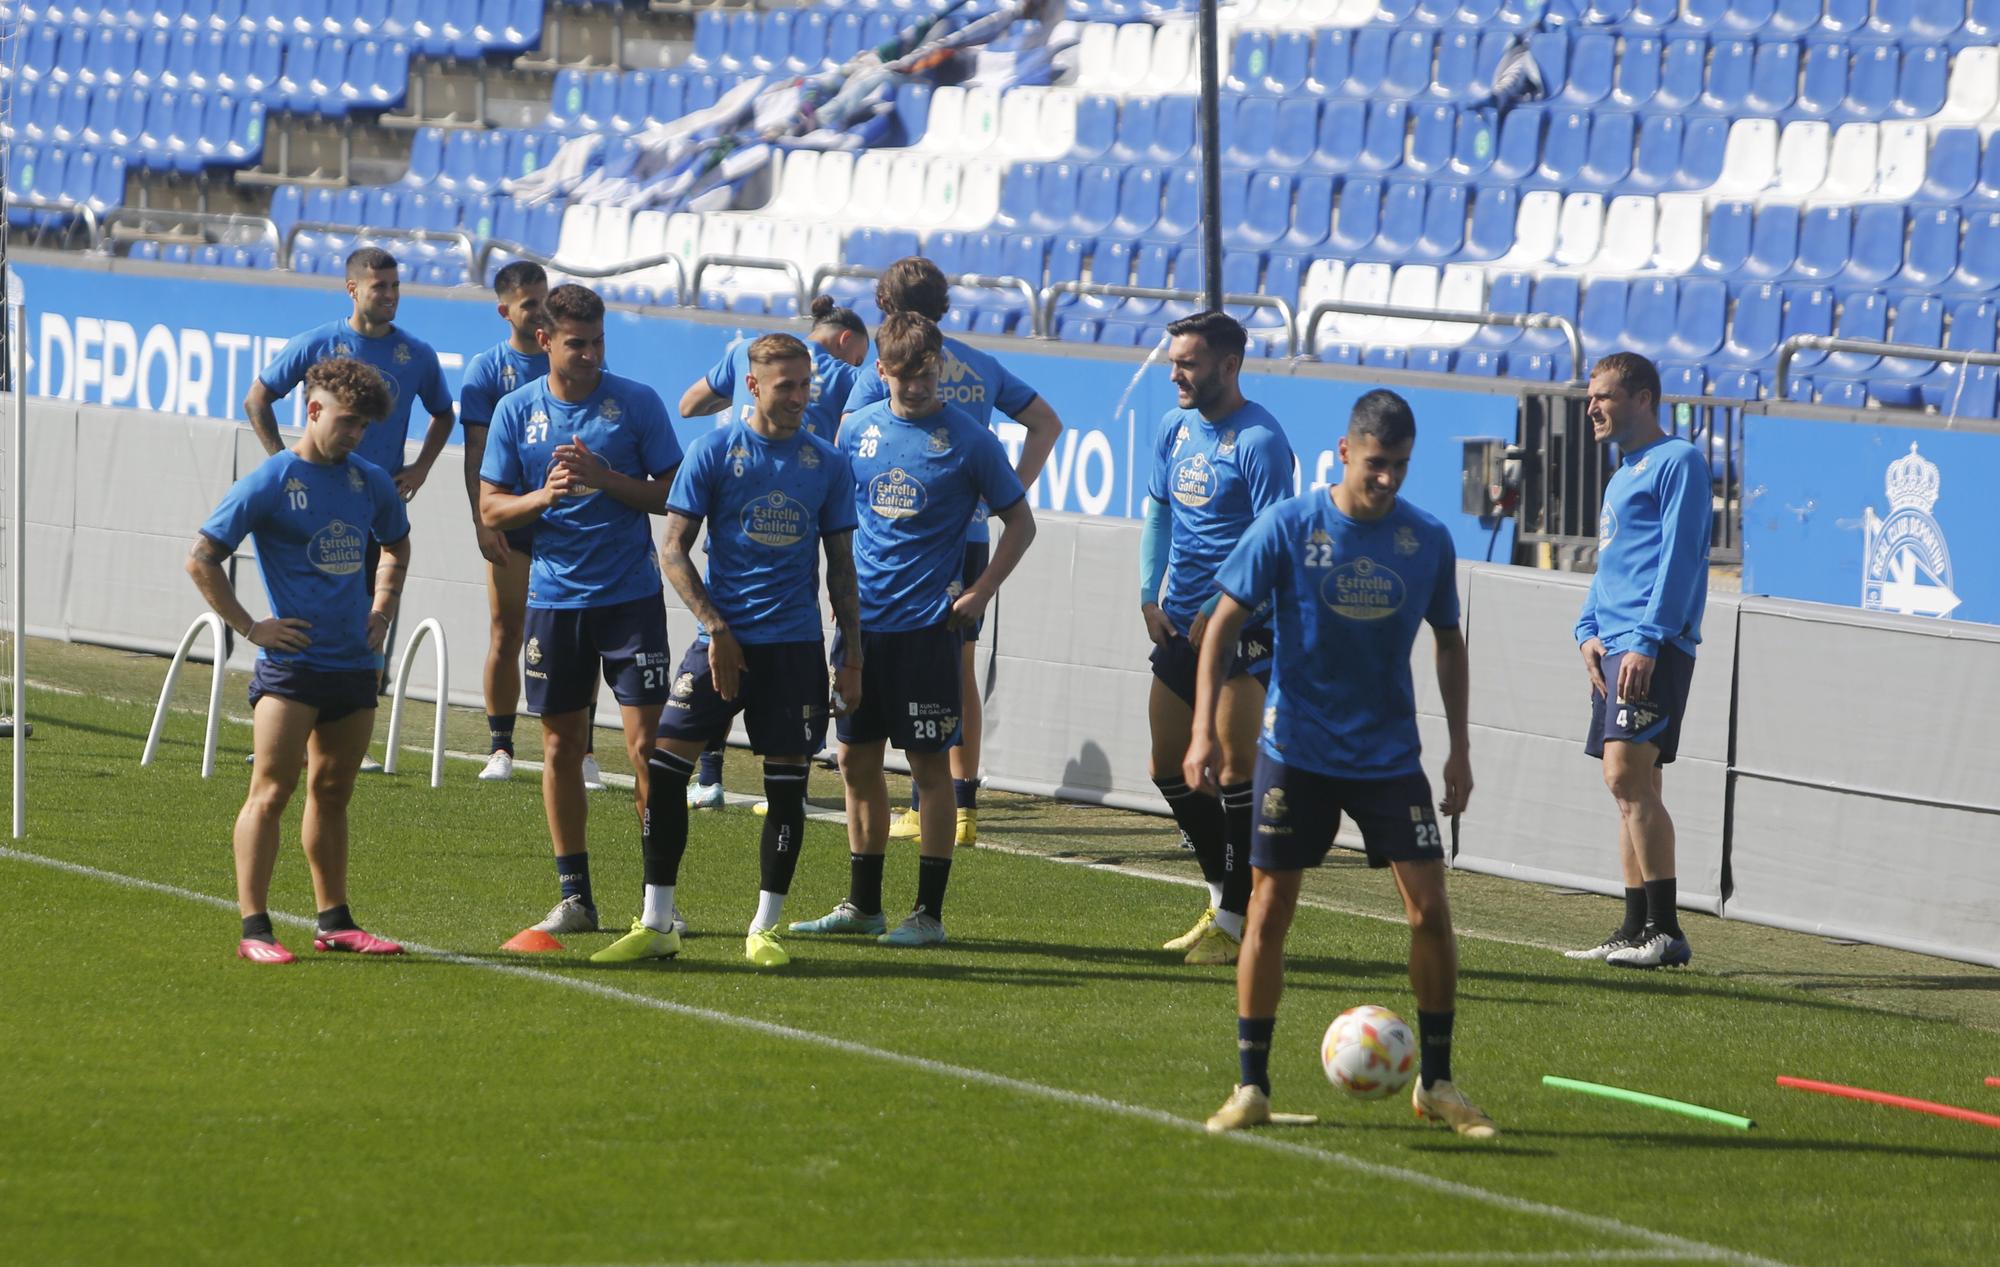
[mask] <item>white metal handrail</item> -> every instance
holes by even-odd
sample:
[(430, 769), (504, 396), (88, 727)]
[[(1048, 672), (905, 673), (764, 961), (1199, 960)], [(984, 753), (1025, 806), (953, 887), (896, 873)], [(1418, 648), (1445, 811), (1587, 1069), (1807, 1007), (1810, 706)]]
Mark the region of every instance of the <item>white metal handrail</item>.
[(427, 635), (434, 635), (433, 648), (436, 673), (436, 706), (433, 733), (430, 787), (436, 788), (442, 785), (448, 691), (447, 669), (448, 663), (446, 636), (441, 623), (435, 618), (426, 618), (417, 626), (403, 647), (396, 671), (383, 772), (390, 775), (397, 773), (400, 728), (414, 654)]
[(214, 769), (226, 656), (226, 627), (221, 617), (213, 612), (204, 612), (195, 619), (182, 638), (170, 664), (142, 756), (140, 765), (149, 766), (154, 762), (169, 706), (182, 666), (199, 634), (205, 629), (212, 633), (215, 646), (214, 670), (209, 695), (201, 778), (211, 778)]

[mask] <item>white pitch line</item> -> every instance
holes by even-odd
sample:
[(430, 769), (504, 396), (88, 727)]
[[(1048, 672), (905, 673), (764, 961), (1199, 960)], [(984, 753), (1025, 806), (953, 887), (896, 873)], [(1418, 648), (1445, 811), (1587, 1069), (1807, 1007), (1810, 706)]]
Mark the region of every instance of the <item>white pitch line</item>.
[[(818, 1260), (665, 1260), (653, 1263), (569, 1265), (573, 1267), (1398, 1267), (1436, 1264), (1445, 1267), (1475, 1267), (1480, 1264), (1617, 1263), (1656, 1263), (1710, 1261), (1705, 1255), (1669, 1250), (1634, 1249), (1583, 1251), (1410, 1251), (1375, 1253), (1228, 1253), (1208, 1255), (1135, 1256), (1119, 1255), (1037, 1257), (1033, 1256)], [(508, 1264), (503, 1267), (548, 1267), (541, 1264)]]
[[(813, 1031), (641, 994), (541, 969), (478, 958), (406, 941), (406, 950), (454, 964), (549, 985), (661, 1012), (809, 1045), (1042, 1100), (1095, 1111), (1209, 1137), (1202, 1122), (1152, 1108), (869, 1045)], [(1218, 1140), (1333, 1165), (1377, 1178), (1519, 1214), (1538, 1216), (1672, 1251), (1678, 1258), (1739, 1263), (1755, 1267), (1786, 1267), (1773, 1260), (1546, 1203), (1497, 1192), (1411, 1170), (1253, 1132), (1238, 1131), (1213, 1136)], [(234, 901), (176, 886), (0, 846), (2, 857), (231, 911), (237, 910)], [(314, 920), (274, 911), (273, 920), (293, 927), (312, 928)]]

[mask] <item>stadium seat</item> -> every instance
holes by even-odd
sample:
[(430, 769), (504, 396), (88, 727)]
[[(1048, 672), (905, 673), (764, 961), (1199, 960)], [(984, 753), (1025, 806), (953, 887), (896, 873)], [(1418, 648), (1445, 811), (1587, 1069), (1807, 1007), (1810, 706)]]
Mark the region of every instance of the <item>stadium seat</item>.
[(1414, 175), (1427, 177), (1447, 169), (1452, 161), (1457, 123), (1457, 111), (1450, 105), (1419, 106), (1415, 111), (1403, 164), (1404, 170)]
[(1237, 105), (1232, 126), (1225, 125), (1221, 133), (1228, 138), (1222, 157), (1224, 165), (1242, 168), (1251, 168), (1261, 165), (1276, 134), (1277, 118), (1277, 103), (1273, 98), (1243, 98)]
[(1336, 100), (1325, 102), (1322, 107), (1313, 153), (1307, 164), (1308, 170), (1339, 175), (1355, 170), (1359, 165), (1359, 155), (1366, 124), (1367, 106), (1361, 101)]
[(1923, 183), (1917, 195), (1921, 201), (1950, 205), (1961, 203), (1970, 198), (1978, 183), (1980, 159), (1979, 135), (1976, 129), (1964, 127), (1943, 128), (1931, 136)]
[(1864, 45), (1855, 48), (1850, 65), (1844, 109), (1852, 118), (1877, 119), (1891, 112), (1900, 70), (1900, 53), (1895, 45)]
[(1384, 171), (1400, 166), (1406, 150), (1409, 107), (1405, 101), (1377, 101), (1370, 106), (1359, 164), (1363, 170)]
[(1370, 257), (1400, 263), (1414, 254), (1424, 223), (1428, 188), (1421, 180), (1393, 179), (1384, 183), (1376, 238), (1368, 250)]
[(1280, 170), (1293, 171), (1306, 166), (1313, 156), (1318, 131), (1320, 103), (1314, 98), (1294, 95), (1278, 102), (1274, 133), (1262, 165)]
[(1731, 365), (1746, 366), (1763, 364), (1775, 354), (1782, 319), (1784, 296), (1782, 289), (1773, 282), (1746, 286), (1737, 291), (1726, 340), (1718, 356)]
[(1820, 281), (1830, 280), (1845, 271), (1852, 243), (1852, 213), (1848, 207), (1827, 206), (1807, 209), (1799, 226), (1798, 249), (1794, 273), (1801, 278)]
[(1958, 265), (1948, 282), (1952, 290), (1987, 292), (2000, 289), (2000, 211), (1980, 211), (1970, 213), (1966, 218)]
[(1789, 275), (1798, 256), (1800, 223), (1800, 210), (1796, 205), (1773, 203), (1759, 208), (1755, 215), (1749, 251), (1738, 274), (1755, 279), (1778, 279)]
[(1756, 48), (1750, 84), (1743, 105), (1747, 111), (1757, 114), (1774, 116), (1790, 108), (1797, 95), (1800, 75), (1801, 45), (1788, 41), (1760, 43)]
[(1610, 104), (1623, 109), (1639, 110), (1651, 105), (1660, 85), (1662, 68), (1662, 45), (1657, 37), (1628, 35), (1615, 64), (1609, 98)]
[(1598, 277), (1588, 281), (1582, 292), (1576, 323), (1584, 343), (1587, 357), (1594, 359), (1620, 347), (1624, 343), (1629, 286), (1625, 279)]
[(1945, 284), (1957, 269), (1961, 215), (1956, 208), (1927, 208), (1911, 213), (1907, 252), (1899, 279), (1908, 284), (1927, 289), (1935, 289)]
[(1328, 250), (1351, 257), (1367, 249), (1375, 240), (1380, 226), (1383, 188), (1380, 180), (1370, 177), (1347, 179), (1341, 187), (1328, 241)]
[(1659, 78), (1650, 102), (1652, 108), (1670, 111), (1683, 111), (1697, 104), (1702, 96), (1709, 50), (1706, 40), (1698, 37), (1685, 37), (1669, 40), (1662, 51)]
[(1194, 155), (1198, 132), (1198, 99), (1185, 96), (1160, 98), (1152, 122), (1152, 140), (1146, 161), (1159, 165), (1175, 164), (1187, 161)]
[(1200, 222), (1200, 184), (1198, 171), (1191, 168), (1176, 168), (1164, 172), (1163, 202), (1160, 215), (1149, 235), (1151, 241), (1178, 243), (1192, 240), (1198, 231)]
[[(1880, 342), (1885, 339), (1889, 302), (1885, 295), (1876, 291), (1845, 292), (1839, 298), (1835, 332), (1840, 338)], [(1827, 355), (1820, 368), (1822, 373), (1856, 378), (1872, 373), (1879, 364), (1881, 357), (1872, 354), (1835, 352)]]
[(1679, 360), (1702, 361), (1715, 354), (1722, 345), (1728, 316), (1728, 291), (1723, 281), (1704, 278), (1690, 278), (1680, 282), (1672, 334), (1659, 354)]
[(1854, 200), (1873, 192), (1876, 183), (1879, 153), (1879, 126), (1870, 122), (1854, 122), (1841, 125), (1833, 133), (1826, 176), (1821, 192), (1828, 197), (1844, 200)]

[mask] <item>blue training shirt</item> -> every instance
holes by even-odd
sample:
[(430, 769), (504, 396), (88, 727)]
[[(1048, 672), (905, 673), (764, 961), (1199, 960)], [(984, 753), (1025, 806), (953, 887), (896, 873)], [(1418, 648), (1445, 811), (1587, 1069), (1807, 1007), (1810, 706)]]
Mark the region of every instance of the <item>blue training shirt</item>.
[[(966, 411), (979, 425), (989, 427), (995, 409), (1010, 418), (1018, 417), (1039, 394), (986, 352), (945, 335), (940, 359), (938, 396), (945, 404)], [(888, 390), (877, 369), (877, 360), (872, 354), (859, 370), (844, 410), (851, 414), (863, 407), (888, 398)], [(980, 505), (971, 519), (966, 541), (982, 543), (991, 539), (986, 521), (990, 508)]]
[(1633, 651), (1657, 657), (1662, 643), (1670, 642), (1692, 656), (1699, 642), (1706, 597), (1713, 514), (1708, 464), (1697, 447), (1683, 439), (1669, 437), (1623, 456), (1605, 491), (1600, 515), (1598, 567), (1574, 632), (1579, 645), (1594, 636), (1603, 640), (1608, 652)]
[(942, 623), (961, 586), (966, 523), (981, 498), (998, 510), (1008, 509), (1026, 496), (998, 438), (966, 412), (948, 405), (920, 420), (902, 420), (885, 399), (851, 414), (841, 429), (840, 448), (852, 466), (857, 523), (854, 552), (860, 591), (862, 628), (871, 632), (900, 632)]
[[(679, 465), (683, 454), (658, 393), (642, 383), (605, 372), (596, 390), (583, 402), (571, 404), (554, 396), (545, 377), (504, 397), (495, 411), (481, 469), (482, 480), (517, 496), (543, 486), (554, 463), (554, 448), (578, 438), (619, 473), (636, 478), (658, 478)], [(544, 609), (575, 609), (613, 605), (661, 593), (661, 583), (648, 514), (625, 505), (600, 489), (561, 500), (534, 522), (535, 547), (529, 582), (528, 606)]]
[(453, 404), (434, 349), (427, 343), (392, 325), (390, 333), (378, 338), (362, 337), (344, 317), (293, 337), (258, 378), (274, 397), (285, 397), (303, 381), (308, 370), (319, 361), (334, 357), (350, 357), (371, 365), (385, 376), (392, 398), (388, 416), (370, 426), (356, 454), (393, 474), (403, 470), (405, 445), (411, 433), (411, 413), (420, 399), (431, 416), (451, 414)]
[(1160, 600), (1164, 613), (1184, 630), (1216, 590), (1216, 571), (1260, 512), (1292, 495), (1294, 454), (1282, 427), (1264, 407), (1248, 401), (1237, 411), (1211, 424), (1197, 409), (1172, 409), (1164, 415), (1156, 438), (1147, 495), (1170, 507), (1171, 532), (1165, 593)]
[(734, 421), (693, 441), (667, 498), (668, 509), (708, 523), (706, 584), (711, 600), (741, 644), (817, 641), (822, 637), (819, 600), (819, 551), (821, 538), (855, 530), (854, 480), (847, 458), (827, 442), (802, 430), (787, 441), (768, 440), (743, 421)]
[(459, 419), (463, 426), (489, 426), (501, 399), (519, 388), (546, 376), (548, 369), (547, 353), (522, 354), (505, 339), (475, 357), (466, 369), (460, 390)]
[[(841, 418), (859, 370), (808, 339), (813, 374), (811, 398), (803, 416), (802, 428), (830, 444), (835, 440)], [(755, 400), (748, 390), (748, 349), (754, 338), (744, 337), (732, 341), (719, 361), (708, 372), (705, 380), (712, 391), (731, 400), (733, 407), (721, 417), (746, 424), (755, 410)]]
[(1460, 620), (1453, 543), (1442, 522), (1400, 498), (1385, 517), (1368, 523), (1350, 518), (1336, 507), (1330, 489), (1319, 489), (1287, 500), (1262, 513), (1216, 574), (1222, 592), (1249, 608), (1274, 603), (1274, 660), (1260, 748), (1266, 755), (1291, 767), (1338, 778), (1382, 779), (1421, 771), (1419, 744), (1410, 655), (1420, 619), (1440, 630), (1456, 628)]
[(260, 656), (275, 663), (325, 670), (374, 669), (380, 657), (367, 646), (368, 614), (372, 606), (374, 579), (365, 569), (369, 535), (388, 546), (404, 540), (410, 531), (405, 507), (391, 477), (377, 465), (353, 456), (335, 464), (316, 464), (283, 449), (236, 482), (199, 531), (232, 553), (246, 535), (255, 536), (257, 560), (274, 615), (310, 621), (309, 646), (297, 653), (260, 648)]

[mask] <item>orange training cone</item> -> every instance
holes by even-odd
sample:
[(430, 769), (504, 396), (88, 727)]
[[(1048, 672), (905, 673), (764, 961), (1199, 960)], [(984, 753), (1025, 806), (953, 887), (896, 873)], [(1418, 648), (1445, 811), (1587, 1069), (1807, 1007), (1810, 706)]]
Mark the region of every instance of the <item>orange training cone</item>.
[(520, 953), (538, 953), (560, 951), (565, 948), (557, 939), (548, 933), (535, 928), (529, 928), (522, 931), (503, 944), (502, 950)]

